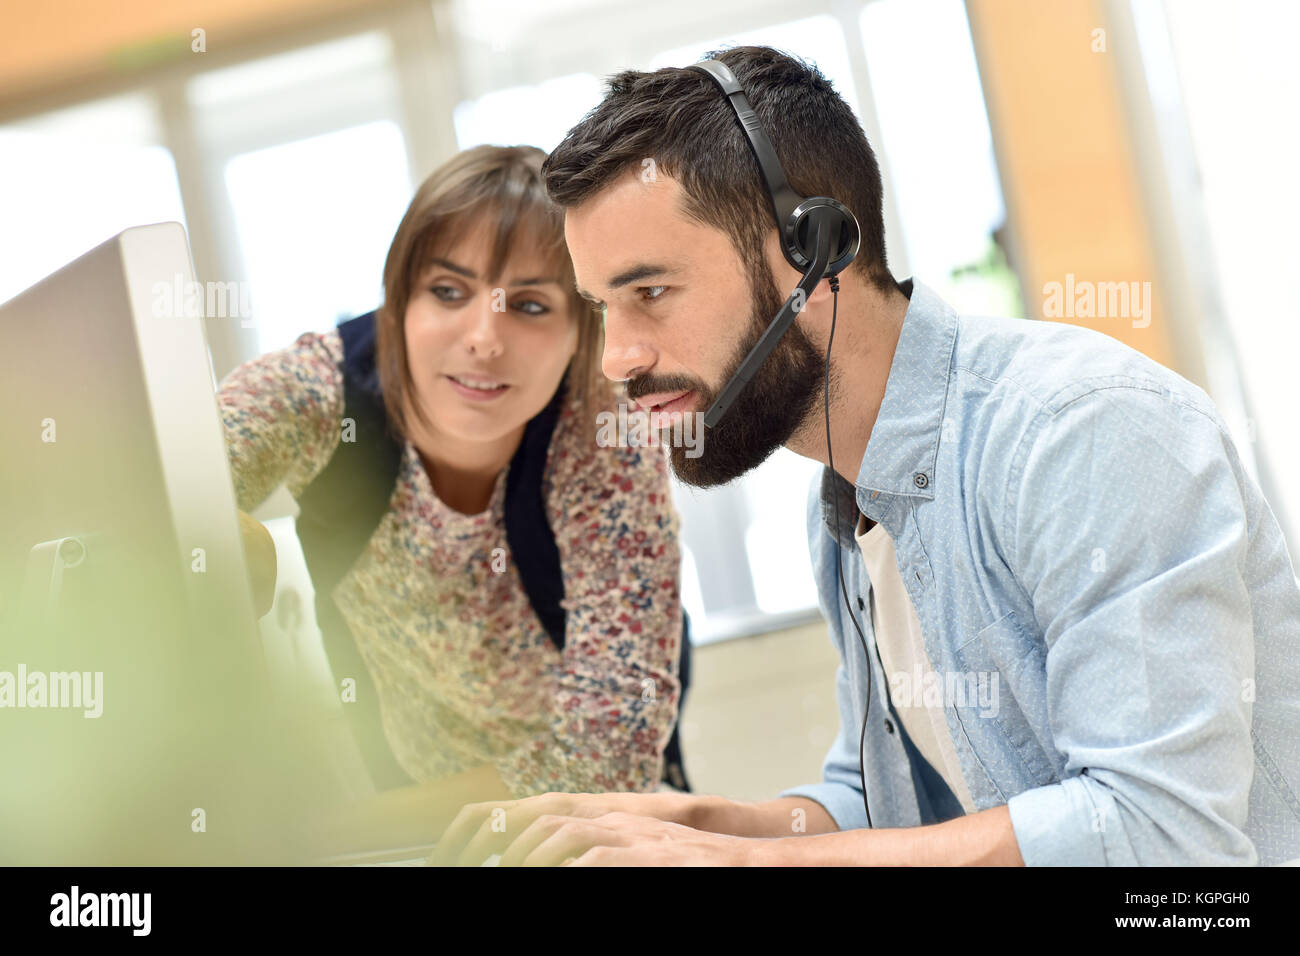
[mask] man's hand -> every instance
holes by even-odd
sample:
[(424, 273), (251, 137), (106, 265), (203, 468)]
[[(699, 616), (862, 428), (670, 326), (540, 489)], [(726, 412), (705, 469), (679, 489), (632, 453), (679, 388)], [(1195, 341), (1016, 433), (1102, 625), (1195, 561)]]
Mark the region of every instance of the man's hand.
[(367, 798), (328, 808), (307, 817), (303, 822), (308, 840), (317, 855), (325, 857), (341, 854), (422, 845), (438, 842), (450, 822), (463, 807), (478, 801), (498, 801), (482, 805), (495, 806), (510, 802), (510, 792), (492, 765), (482, 765), (446, 777), (382, 791)]
[(259, 618), (269, 612), (274, 603), (278, 565), (274, 541), (265, 526), (240, 510), (238, 516), (241, 535), (254, 597), (256, 613)]
[(569, 818), (588, 820), (615, 815), (622, 819), (640, 819), (669, 823), (692, 833), (699, 833), (690, 828), (693, 811), (699, 804), (699, 798), (684, 794), (658, 793), (619, 793), (585, 794), (549, 793), (523, 799), (465, 805), (442, 836), (429, 860), (430, 865), (452, 865), (475, 866), (494, 853), (504, 855), (511, 844), (542, 817)]
[(539, 817), (509, 845), (500, 862), (501, 866), (551, 866), (568, 864), (580, 866), (730, 866), (745, 865), (753, 861), (756, 840), (701, 831), (680, 824), (628, 813), (611, 812), (591, 819), (545, 815)]
[[(708, 798), (671, 794), (548, 794), (523, 800), (465, 806), (430, 857), (430, 864), (478, 865), (491, 854), (501, 854), (501, 865), (827, 865), (1024, 865), (1006, 805), (923, 827), (849, 830), (766, 838), (714, 832), (691, 825), (693, 815), (707, 816)], [(629, 812), (614, 808), (619, 801), (633, 810)], [(663, 818), (682, 815), (688, 823)], [(786, 803), (776, 800), (770, 805), (780, 810)]]

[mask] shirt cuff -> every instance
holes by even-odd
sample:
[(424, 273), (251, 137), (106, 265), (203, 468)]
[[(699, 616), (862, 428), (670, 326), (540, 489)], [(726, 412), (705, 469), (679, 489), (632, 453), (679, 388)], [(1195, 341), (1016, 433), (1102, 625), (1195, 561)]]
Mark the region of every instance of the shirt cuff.
[(803, 797), (817, 802), (827, 811), (841, 831), (863, 828), (867, 825), (861, 792), (845, 784), (830, 782), (822, 782), (797, 787), (781, 792), (778, 797)]
[(1106, 866), (1107, 859), (1104, 841), (1106, 824), (1122, 827), (1111, 806), (1097, 807), (1084, 780), (1076, 775), (1055, 784), (1020, 792), (1007, 802), (1014, 833), (1026, 866)]

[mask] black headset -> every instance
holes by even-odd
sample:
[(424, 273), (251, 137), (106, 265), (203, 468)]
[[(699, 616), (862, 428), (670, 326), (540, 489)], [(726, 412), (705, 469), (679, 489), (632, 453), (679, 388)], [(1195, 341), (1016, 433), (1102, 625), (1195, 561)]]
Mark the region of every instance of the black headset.
[(726, 65), (716, 60), (704, 60), (689, 67), (710, 77), (720, 88), (734, 110), (757, 161), (769, 196), (785, 259), (805, 275), (705, 415), (704, 426), (715, 427), (780, 340), (821, 279), (835, 276), (852, 262), (860, 247), (860, 227), (854, 215), (842, 202), (826, 196), (803, 198), (790, 187), (776, 152), (738, 80)]
[[(829, 277), (835, 303), (828, 340), (825, 398), (827, 449), (832, 474), (834, 468), (830, 437), (829, 406), (829, 358), (834, 336), (838, 297), (838, 274), (853, 261), (860, 247), (860, 227), (854, 215), (843, 203), (826, 196), (803, 198), (791, 188), (775, 151), (737, 78), (724, 63), (707, 59), (688, 67), (712, 78), (726, 95), (745, 133), (757, 161), (770, 198), (784, 256), (793, 267), (803, 272), (803, 278), (705, 415), (704, 426), (714, 428), (775, 347), (819, 281)], [(870, 657), (863, 632), (850, 606), (840, 560), (838, 495), (834, 495), (835, 507), (837, 574), (846, 608), (859, 637), (866, 662), (866, 709), (869, 713), (872, 683)], [(864, 749), (867, 716), (864, 712), (860, 738), (860, 773), (867, 826), (872, 826), (866, 789)]]

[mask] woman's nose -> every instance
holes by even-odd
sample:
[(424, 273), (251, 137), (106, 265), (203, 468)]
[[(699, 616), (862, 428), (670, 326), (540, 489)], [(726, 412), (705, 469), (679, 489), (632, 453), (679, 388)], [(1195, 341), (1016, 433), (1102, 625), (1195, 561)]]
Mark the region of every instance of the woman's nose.
[(500, 355), (504, 347), (500, 323), (505, 317), (505, 313), (496, 307), (499, 303), (500, 296), (494, 296), (490, 290), (485, 294), (481, 294), (471, 308), (466, 310), (467, 325), (463, 339), (468, 350), (479, 357), (490, 358)]

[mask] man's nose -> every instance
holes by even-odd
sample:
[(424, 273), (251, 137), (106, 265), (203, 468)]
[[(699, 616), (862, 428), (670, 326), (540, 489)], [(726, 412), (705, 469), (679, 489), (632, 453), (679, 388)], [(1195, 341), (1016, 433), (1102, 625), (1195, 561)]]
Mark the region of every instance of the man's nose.
[(604, 328), (604, 349), (602, 359), (602, 372), (612, 381), (626, 381), (652, 368), (657, 360), (657, 352), (631, 325), (616, 318), (611, 310), (607, 310)]

